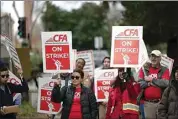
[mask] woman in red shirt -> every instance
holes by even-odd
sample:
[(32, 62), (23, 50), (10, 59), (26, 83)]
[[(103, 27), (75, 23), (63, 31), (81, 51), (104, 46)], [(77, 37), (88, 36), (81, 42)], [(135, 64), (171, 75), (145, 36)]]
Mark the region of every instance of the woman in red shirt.
[(133, 75), (132, 77), (131, 74), (131, 69), (129, 68), (127, 68), (127, 72), (124, 72), (124, 68), (119, 68), (118, 73), (118, 75), (115, 80), (112, 84), (111, 89), (110, 87), (109, 98), (107, 108), (106, 119), (138, 119), (139, 117), (139, 107), (140, 106), (136, 105), (136, 99), (140, 91), (140, 85), (134, 81)]
[(62, 110), (61, 119), (96, 119), (98, 111), (97, 105), (96, 98), (92, 90), (82, 85), (83, 77), (84, 77), (84, 73), (82, 70), (78, 69), (74, 70), (71, 76), (72, 82), (71, 86), (65, 86), (61, 88), (60, 89), (61, 83), (60, 79), (54, 87), (52, 93), (52, 101), (58, 103), (63, 102)]

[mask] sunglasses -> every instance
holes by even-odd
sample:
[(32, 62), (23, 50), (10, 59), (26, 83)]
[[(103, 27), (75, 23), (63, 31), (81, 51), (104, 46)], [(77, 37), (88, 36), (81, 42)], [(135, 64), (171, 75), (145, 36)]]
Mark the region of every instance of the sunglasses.
[(2, 78), (6, 78), (4, 77), (9, 78), (9, 74), (5, 74), (7, 75), (1, 75)]
[(77, 79), (78, 81), (80, 77), (78, 76), (71, 76), (72, 79)]

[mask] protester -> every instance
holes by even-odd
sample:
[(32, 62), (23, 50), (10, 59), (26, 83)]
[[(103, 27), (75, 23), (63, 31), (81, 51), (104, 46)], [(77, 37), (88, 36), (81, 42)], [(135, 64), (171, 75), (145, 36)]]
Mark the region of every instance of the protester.
[(109, 69), (110, 67), (110, 57), (105, 57), (103, 60), (103, 69)]
[[(60, 76), (61, 80), (64, 80), (65, 82), (64, 86), (69, 86), (71, 83), (71, 75), (73, 74), (69, 73), (61, 73)], [(79, 58), (76, 60), (76, 64), (75, 68), (83, 71), (84, 67), (86, 63), (84, 59), (83, 58)], [(84, 77), (82, 82), (84, 86), (89, 87), (90, 88), (92, 83), (87, 72), (84, 72)], [(61, 116), (61, 112), (60, 112), (56, 115), (59, 115), (59, 118)], [(55, 119), (55, 115), (52, 115), (52, 119)], [(53, 80), (55, 77), (56, 79), (58, 75), (57, 74), (54, 78), (53, 76)], [(51, 117), (51, 115), (48, 116)]]
[(173, 69), (172, 73), (171, 80), (170, 84), (168, 88), (166, 88), (164, 92), (161, 100), (158, 106), (158, 114), (157, 118), (160, 119), (178, 119), (178, 66), (175, 66)]
[(27, 84), (26, 81), (22, 80), (21, 81), (22, 85), (17, 85), (10, 83), (7, 82), (7, 81), (9, 77), (9, 73), (8, 68), (4, 65), (2, 64), (0, 67), (0, 109), (1, 107), (0, 114), (0, 119), (16, 119), (16, 115), (15, 112), (13, 113), (6, 114), (5, 111), (6, 109), (7, 111), (10, 106), (12, 107), (16, 107), (18, 106), (14, 105), (13, 98), (13, 93), (20, 93), (28, 91), (29, 89)]
[(169, 82), (169, 70), (165, 67), (160, 64), (162, 54), (161, 53), (159, 50), (153, 50), (150, 55), (151, 55), (150, 58), (151, 63), (147, 63), (143, 68), (142, 67), (139, 73), (139, 81), (140, 85), (143, 90), (141, 95), (143, 95), (143, 97), (139, 97), (141, 98), (138, 100), (144, 99), (144, 106), (145, 118), (147, 119), (156, 118), (156, 110), (160, 100), (161, 99), (162, 91), (168, 86)]
[[(106, 114), (107, 102), (98, 102), (99, 108), (99, 119), (105, 119)], [(110, 69), (110, 57), (104, 57), (103, 62), (102, 61), (103, 65), (102, 69), (99, 70), (106, 69)]]
[[(20, 106), (22, 101), (22, 94), (20, 93), (14, 93), (13, 96), (14, 105), (16, 105)], [(17, 69), (18, 77), (19, 79), (24, 80), (26, 79), (23, 79), (22, 73), (23, 73), (22, 69), (18, 68), (17, 67), (18, 71)]]
[(78, 58), (76, 61), (76, 69), (79, 69), (84, 71), (84, 78), (83, 81), (83, 85), (90, 88), (92, 83), (92, 81), (91, 80), (88, 72), (85, 72), (84, 69), (84, 67), (86, 63), (84, 59), (82, 58)]
[(52, 91), (52, 101), (58, 103), (62, 102), (63, 103), (62, 110), (61, 119), (96, 119), (98, 111), (97, 107), (96, 98), (94, 94), (91, 90), (91, 89), (84, 86), (83, 86), (82, 82), (84, 77), (84, 72), (80, 69), (75, 69), (71, 75), (72, 83), (70, 86), (65, 86), (61, 88), (61, 81), (62, 80), (58, 79), (57, 82)]
[(124, 72), (124, 68), (119, 68), (118, 71), (118, 75), (115, 80), (112, 84), (109, 93), (109, 98), (107, 108), (106, 119), (138, 119), (139, 117), (139, 106), (135, 103), (137, 103), (136, 99), (140, 91), (140, 85), (136, 82), (135, 82), (133, 77), (131, 74), (131, 69), (129, 68), (127, 68), (127, 72)]

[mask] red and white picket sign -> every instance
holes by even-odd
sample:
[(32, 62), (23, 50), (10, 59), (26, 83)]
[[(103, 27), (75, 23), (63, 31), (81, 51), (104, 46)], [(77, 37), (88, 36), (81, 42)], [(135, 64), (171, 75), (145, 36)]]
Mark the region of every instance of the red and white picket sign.
[[(21, 85), (21, 80), (10, 71), (9, 72), (9, 77), (8, 82), (16, 85)], [(13, 96), (13, 100), (15, 100), (17, 98), (20, 93), (15, 93)]]
[(39, 81), (38, 97), (38, 101), (37, 112), (41, 113), (52, 114), (56, 114), (60, 111), (61, 105), (60, 103), (55, 103), (51, 101), (51, 97), (53, 86), (54, 88), (55, 80), (53, 79), (49, 79), (49, 77), (45, 78), (41, 78)]
[(109, 91), (111, 84), (111, 83), (115, 78), (118, 74), (118, 70), (116, 69), (106, 69), (104, 70), (97, 70), (95, 73), (95, 81), (94, 79), (95, 83), (94, 82), (95, 86), (95, 94), (98, 102), (105, 101), (103, 102), (108, 101)]
[(42, 39), (42, 43), (43, 61), (43, 72), (48, 73), (64, 72), (64, 73), (68, 72), (72, 72), (73, 68), (72, 51), (72, 35), (71, 31), (62, 31), (58, 32), (42, 32), (41, 35)]
[(141, 26), (113, 26), (112, 29), (112, 38), (111, 55), (111, 67), (138, 67), (139, 63), (140, 41), (142, 39), (143, 33), (143, 27)]

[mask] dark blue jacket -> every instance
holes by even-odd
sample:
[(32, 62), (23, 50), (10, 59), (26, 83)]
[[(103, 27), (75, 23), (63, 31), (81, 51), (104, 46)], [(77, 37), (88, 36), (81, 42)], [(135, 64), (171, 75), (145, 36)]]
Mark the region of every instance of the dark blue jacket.
[[(1, 89), (0, 90), (0, 107), (6, 106), (10, 106), (14, 105), (13, 98), (13, 93), (18, 93), (27, 92), (29, 90), (28, 85), (26, 82), (27, 81), (22, 81), (22, 85), (16, 85), (9, 83), (8, 82), (5, 86), (5, 91)], [(12, 113), (13, 114), (1, 115), (0, 113), (0, 119), (16, 119), (16, 115)]]

